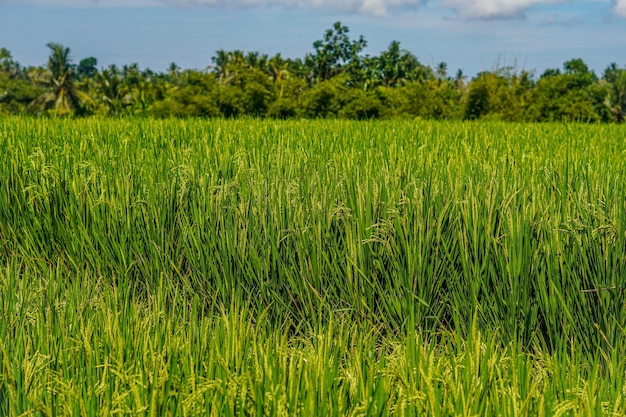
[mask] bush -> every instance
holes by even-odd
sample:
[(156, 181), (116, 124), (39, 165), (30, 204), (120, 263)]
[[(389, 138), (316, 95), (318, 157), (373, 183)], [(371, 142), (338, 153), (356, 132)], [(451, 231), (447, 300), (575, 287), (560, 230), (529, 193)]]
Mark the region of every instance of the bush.
[(280, 119), (286, 119), (295, 117), (297, 113), (296, 105), (290, 100), (281, 98), (272, 103), (269, 107), (267, 113), (268, 116), (273, 118)]
[(339, 113), (339, 116), (343, 118), (363, 120), (366, 119), (378, 118), (381, 112), (381, 107), (382, 105), (380, 101), (375, 95), (367, 93), (361, 90), (353, 90), (351, 92), (349, 101), (343, 107)]

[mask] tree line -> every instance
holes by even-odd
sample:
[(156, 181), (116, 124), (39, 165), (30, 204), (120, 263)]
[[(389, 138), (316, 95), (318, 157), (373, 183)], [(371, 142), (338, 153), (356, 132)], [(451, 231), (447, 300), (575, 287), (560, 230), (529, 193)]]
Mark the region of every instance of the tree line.
[(623, 122), (626, 114), (626, 69), (610, 63), (599, 78), (581, 59), (568, 60), (561, 69), (548, 69), (537, 78), (533, 72), (506, 66), (482, 72), (470, 79), (460, 70), (451, 76), (444, 61), (433, 67), (424, 65), (395, 40), (377, 56), (363, 54), (368, 42), (362, 37), (351, 40), (348, 27), (337, 22), (318, 40), (313, 43), (313, 51), (302, 58), (292, 59), (252, 52), (217, 50), (206, 70), (184, 70), (172, 63), (164, 73), (142, 68), (136, 64), (98, 68), (96, 58), (89, 57), (73, 63), (69, 48), (57, 43), (49, 43), (50, 55), (45, 66), (25, 67), (15, 61), (8, 49), (0, 48), (0, 115), (23, 114), (58, 116), (111, 116), (134, 115), (157, 117), (210, 117), (333, 118), (367, 119), (374, 118), (483, 119), (514, 121), (550, 121)]

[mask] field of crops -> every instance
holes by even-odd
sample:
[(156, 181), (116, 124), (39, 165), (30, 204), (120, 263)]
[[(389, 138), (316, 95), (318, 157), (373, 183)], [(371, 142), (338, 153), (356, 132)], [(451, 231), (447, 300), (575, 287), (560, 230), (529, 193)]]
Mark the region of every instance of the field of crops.
[(626, 414), (626, 143), (626, 126), (391, 121), (369, 122), (323, 121), (240, 121), (58, 120), (0, 118), (0, 415), (114, 415), (177, 416), (282, 415), (577, 416)]

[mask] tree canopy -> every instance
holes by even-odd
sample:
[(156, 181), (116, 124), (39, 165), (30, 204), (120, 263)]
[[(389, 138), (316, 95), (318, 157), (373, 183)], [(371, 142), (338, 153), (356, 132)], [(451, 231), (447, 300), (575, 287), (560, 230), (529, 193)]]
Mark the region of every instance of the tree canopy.
[(367, 43), (363, 36), (351, 39), (349, 28), (337, 22), (312, 44), (313, 50), (300, 58), (293, 59), (253, 52), (219, 50), (206, 61), (211, 63), (205, 70), (182, 69), (173, 62), (163, 74), (142, 68), (135, 64), (99, 68), (96, 57), (84, 57), (75, 64), (69, 47), (56, 43), (48, 43), (50, 54), (46, 64), (38, 67), (24, 67), (14, 60), (10, 51), (0, 47), (0, 114), (31, 114), (51, 116), (105, 116), (134, 115), (157, 117), (234, 117), (245, 116), (283, 118), (304, 117), (308, 118), (337, 117), (364, 119), (374, 118), (489, 119), (516, 121), (549, 121), (572, 120), (591, 122), (624, 122), (626, 115), (626, 68), (611, 62), (599, 77), (579, 58), (569, 60), (560, 68), (547, 69), (537, 78), (533, 72), (506, 67), (480, 73), (469, 80), (461, 68), (452, 77), (445, 61), (429, 68), (396, 40), (374, 57), (364, 53)]

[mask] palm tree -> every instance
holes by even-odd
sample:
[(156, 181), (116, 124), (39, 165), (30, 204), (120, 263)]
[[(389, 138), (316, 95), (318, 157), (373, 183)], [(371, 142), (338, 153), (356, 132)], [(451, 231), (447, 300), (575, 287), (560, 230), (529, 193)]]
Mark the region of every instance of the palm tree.
[(458, 69), (455, 78), (455, 83), (459, 91), (464, 91), (465, 87), (465, 82), (467, 78), (468, 77), (464, 74), (462, 69)]
[(601, 82), (606, 86), (606, 97), (604, 103), (612, 115), (615, 121), (619, 123), (626, 121), (626, 68), (622, 69), (618, 67), (616, 63), (611, 63), (604, 71)]
[(232, 77), (229, 70), (229, 65), (232, 60), (232, 54), (229, 52), (221, 49), (216, 51), (216, 56), (212, 57), (211, 60), (213, 63), (213, 67), (220, 85), (228, 85)]
[(124, 106), (135, 114), (145, 114), (150, 104), (154, 98), (154, 93), (157, 92), (158, 84), (154, 73), (148, 69), (142, 71), (137, 63), (123, 66), (121, 70), (122, 86), (121, 90), (123, 96), (122, 101)]
[(609, 85), (609, 94), (606, 99), (605, 103), (611, 112), (616, 122), (621, 123), (625, 121), (626, 117), (626, 69), (616, 71), (614, 78)]
[(288, 69), (289, 61), (283, 59), (280, 54), (276, 54), (275, 56), (268, 60), (268, 68), (270, 76), (273, 82), (279, 84), (280, 88), (278, 98), (283, 98), (285, 80), (290, 74)]
[(383, 85), (389, 87), (393, 87), (402, 85), (406, 83), (420, 79), (427, 78), (425, 69), (414, 55), (408, 51), (400, 47), (400, 42), (393, 40), (387, 50), (382, 52), (380, 56), (372, 58), (371, 63), (373, 67), (375, 74)]
[(75, 68), (71, 61), (70, 53), (70, 49), (63, 46), (57, 43), (48, 43), (47, 46), (51, 51), (46, 68), (36, 68), (30, 72), (31, 79), (36, 83), (44, 87), (46, 91), (29, 104), (31, 108), (37, 108), (43, 112), (52, 112), (57, 115), (71, 115), (76, 113), (83, 112), (85, 104), (92, 101), (88, 95), (78, 89), (76, 85), (76, 77)]
[(400, 42), (393, 40), (389, 46), (388, 50), (381, 53), (379, 60), (378, 58), (382, 81), (385, 86), (395, 86), (396, 83), (401, 82), (407, 77), (406, 69), (402, 64), (402, 60)]
[(181, 67), (178, 66), (175, 62), (171, 62), (167, 70), (167, 77), (168, 77), (170, 81), (177, 82), (178, 79), (181, 74)]
[(437, 77), (441, 80), (442, 80), (447, 77), (447, 63), (444, 62), (440, 62), (436, 67), (436, 71)]
[(116, 115), (121, 113), (123, 102), (123, 81), (121, 77), (121, 72), (116, 65), (112, 64), (108, 68), (104, 69), (96, 75), (96, 81), (97, 85), (96, 89), (98, 93), (97, 97), (97, 101), (103, 103), (107, 110), (108, 114), (112, 115)]

